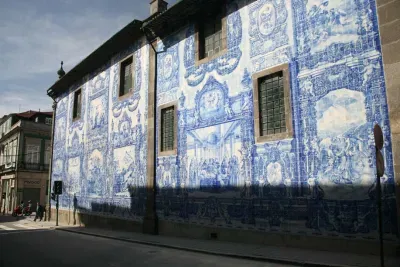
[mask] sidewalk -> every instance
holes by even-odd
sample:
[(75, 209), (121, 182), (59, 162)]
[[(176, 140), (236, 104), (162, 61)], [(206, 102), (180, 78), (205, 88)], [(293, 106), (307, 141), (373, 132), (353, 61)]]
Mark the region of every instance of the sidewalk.
[[(380, 261), (379, 256), (362, 255), (320, 251), (316, 251), (284, 247), (277, 247), (256, 245), (206, 240), (190, 239), (165, 236), (157, 236), (131, 232), (117, 231), (93, 228), (75, 227), (64, 227), (55, 228), (58, 230), (119, 240), (129, 242), (175, 249), (209, 254), (261, 261), (302, 266), (328, 266), (337, 267), (342, 266), (351, 267), (365, 267), (380, 266)], [(385, 257), (385, 267), (400, 267), (400, 258), (391, 258)]]
[(79, 227), (78, 225), (76, 226), (68, 225), (59, 223), (59, 226), (56, 226), (56, 222), (54, 221), (47, 221), (43, 220), (41, 221), (38, 219), (34, 222), (35, 214), (34, 212), (31, 216), (13, 217), (9, 214), (5, 215), (0, 215), (0, 222), (7, 223), (12, 222), (29, 226), (33, 227), (50, 229), (54, 229), (60, 227), (69, 227), (67, 228)]
[(18, 222), (24, 224), (32, 226), (42, 227), (45, 228), (49, 228), (54, 229), (58, 227), (76, 227), (74, 226), (70, 226), (58, 224), (60, 225), (58, 226), (57, 227), (55, 221), (43, 221), (45, 220), (40, 221), (39, 219), (35, 222), (34, 220), (35, 216), (31, 216), (30, 218), (29, 216), (27, 217), (18, 219)]

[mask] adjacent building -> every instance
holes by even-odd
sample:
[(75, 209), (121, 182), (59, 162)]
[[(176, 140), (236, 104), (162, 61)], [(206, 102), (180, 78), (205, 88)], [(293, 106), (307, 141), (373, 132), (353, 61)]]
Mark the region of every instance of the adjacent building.
[(51, 156), (51, 146), (50, 142), (52, 125), (52, 112), (30, 111), (20, 113), (15, 113), (4, 116), (0, 121), (0, 191), (2, 194), (0, 209), (1, 213), (12, 213), (13, 209), (23, 200), (26, 204), (30, 199), (35, 209), (37, 201), (45, 204), (48, 193), (48, 187), (49, 167)]
[[(383, 198), (383, 221), (386, 246), (393, 248), (399, 235), (399, 175), (396, 171), (400, 152), (393, 149), (393, 135), (391, 125), (399, 125), (398, 117), (389, 112), (399, 100), (394, 94), (393, 107), (388, 106), (387, 83), (393, 84), (382, 59), (381, 40), (397, 34), (395, 27), (386, 27), (380, 36), (377, 3), (373, 0), (312, 0), (239, 0), (179, 1), (168, 10), (166, 1), (151, 0), (151, 16), (143, 21), (134, 20), (52, 85), (47, 92), (55, 102), (55, 127), (51, 179), (64, 181), (64, 192), (60, 199), (60, 218), (71, 223), (74, 214), (82, 224), (105, 224), (133, 229), (143, 232), (247, 242), (376, 253), (376, 241), (378, 231), (376, 200), (376, 170), (373, 128), (376, 123), (383, 128), (384, 138), (385, 175), (381, 178)], [(384, 11), (385, 21), (392, 19), (397, 15)]]

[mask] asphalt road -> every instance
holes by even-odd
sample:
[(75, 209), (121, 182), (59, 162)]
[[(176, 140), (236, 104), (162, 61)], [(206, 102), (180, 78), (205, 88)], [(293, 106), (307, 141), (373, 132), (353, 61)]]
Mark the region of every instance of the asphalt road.
[(0, 267), (60, 267), (65, 266), (84, 267), (94, 266), (98, 267), (105, 266), (109, 267), (140, 266), (172, 266), (176, 267), (181, 266), (220, 266), (225, 267), (248, 266), (256, 267), (260, 266), (269, 267), (288, 266), (284, 265), (274, 264), (207, 255), (203, 254), (137, 244), (102, 238), (89, 236), (49, 229), (36, 229), (31, 225), (29, 230), (24, 225), (15, 220), (5, 221), (0, 221)]

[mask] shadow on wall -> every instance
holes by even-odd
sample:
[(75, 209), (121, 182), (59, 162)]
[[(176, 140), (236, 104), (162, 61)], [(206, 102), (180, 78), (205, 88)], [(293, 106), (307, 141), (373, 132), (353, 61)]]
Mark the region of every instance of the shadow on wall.
[(139, 194), (134, 188), (130, 187), (129, 191), (130, 197), (119, 198), (115, 198), (114, 201), (110, 199), (97, 199), (97, 201), (90, 202), (89, 207), (85, 207), (79, 204), (79, 196), (75, 195), (67, 198), (72, 202), (68, 211), (72, 213), (72, 217), (67, 217), (67, 223), (74, 225), (81, 225), (89, 227), (99, 227), (132, 231), (142, 231), (141, 223), (132, 224), (132, 221), (141, 221), (145, 214), (146, 200), (146, 189), (142, 187)]
[[(302, 189), (302, 196), (297, 188), (281, 186), (276, 187), (267, 185), (263, 186), (237, 187), (221, 186), (219, 181), (215, 179), (216, 186), (202, 186), (196, 189), (184, 189), (162, 188), (157, 191), (156, 204), (158, 219), (181, 223), (188, 223), (203, 226), (219, 227), (245, 230), (270, 231), (303, 234), (355, 237), (362, 237), (366, 239), (377, 239), (378, 219), (375, 184), (369, 188), (360, 187), (356, 188), (350, 187), (355, 196), (357, 191), (368, 192), (369, 198), (360, 200), (348, 199), (326, 199), (322, 187), (317, 185)], [(146, 212), (146, 188), (138, 188), (130, 187), (129, 192), (130, 196), (122, 198), (100, 199), (81, 198), (77, 196), (62, 196), (64, 207), (69, 199), (71, 206), (68, 210), (74, 215), (70, 220), (69, 224), (82, 224), (86, 226), (98, 226), (110, 228), (141, 231), (141, 223)], [(383, 220), (383, 227), (386, 239), (394, 239), (398, 235), (395, 198), (391, 192), (392, 188), (384, 186), (382, 202)], [(345, 190), (346, 186), (342, 186), (340, 190)], [(90, 201), (89, 207), (84, 201)], [(132, 222), (138, 222), (136, 227)]]

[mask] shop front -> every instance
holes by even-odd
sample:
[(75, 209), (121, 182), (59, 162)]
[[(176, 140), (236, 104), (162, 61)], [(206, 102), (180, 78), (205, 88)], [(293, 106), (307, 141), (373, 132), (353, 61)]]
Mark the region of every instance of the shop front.
[(0, 203), (1, 203), (0, 209), (1, 213), (7, 214), (12, 213), (13, 207), (15, 207), (17, 202), (15, 184), (16, 184), (15, 179), (15, 175), (13, 174), (11, 175), (6, 175), (1, 177), (1, 199)]
[(44, 173), (26, 173), (20, 172), (18, 180), (19, 180), (18, 185), (18, 199), (24, 201), (25, 205), (27, 205), (28, 201), (31, 201), (33, 210), (36, 210), (36, 205), (38, 201), (42, 204), (44, 204), (46, 199), (46, 185), (47, 175)]

